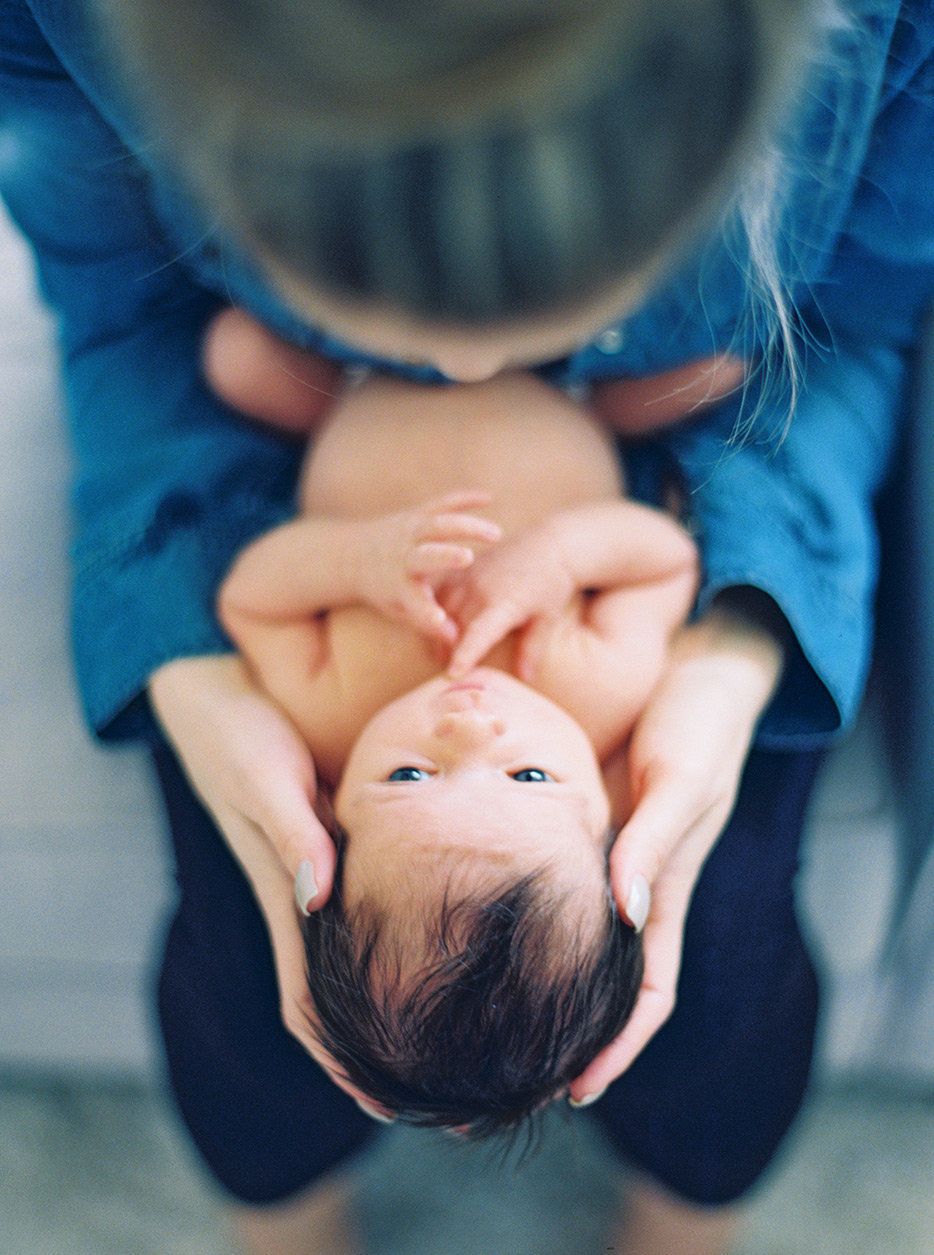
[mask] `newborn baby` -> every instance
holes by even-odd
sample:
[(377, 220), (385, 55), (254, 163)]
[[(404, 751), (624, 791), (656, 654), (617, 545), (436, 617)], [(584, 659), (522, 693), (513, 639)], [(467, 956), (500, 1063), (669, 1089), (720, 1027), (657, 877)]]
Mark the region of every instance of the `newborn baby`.
[(608, 848), (627, 810), (625, 753), (628, 735), (659, 675), (670, 639), (691, 608), (697, 581), (696, 547), (673, 518), (625, 499), (621, 468), (611, 441), (582, 406), (530, 374), (514, 373), (477, 385), (427, 386), (372, 376), (340, 398), (308, 450), (296, 520), (259, 539), (242, 554), (220, 592), (221, 619), (258, 679), (304, 733), (332, 808), (339, 866), (329, 904), (305, 920), (308, 975), (323, 1044), (349, 1078), (378, 1105), (406, 1119), (486, 1133), (515, 1125), (558, 1094), (617, 1035), (631, 1010), (641, 977), (640, 940), (615, 910), (607, 879)]

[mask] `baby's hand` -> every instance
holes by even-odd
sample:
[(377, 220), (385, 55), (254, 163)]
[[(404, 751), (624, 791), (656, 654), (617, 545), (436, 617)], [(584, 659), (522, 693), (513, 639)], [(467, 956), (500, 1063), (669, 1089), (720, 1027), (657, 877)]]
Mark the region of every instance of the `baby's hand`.
[(566, 562), (557, 529), (549, 520), (481, 555), (442, 597), (448, 612), (460, 625), (460, 639), (451, 655), (448, 671), (454, 679), (467, 673), (514, 630), (525, 628), (515, 664), (518, 677), (527, 681), (533, 679), (538, 661), (538, 644), (545, 639), (541, 629), (559, 618), (579, 590)]
[(428, 638), (450, 647), (458, 637), (458, 625), (436, 598), (439, 586), (453, 573), (467, 569), (475, 560), (474, 544), (493, 544), (501, 538), (500, 526), (469, 511), (490, 504), (489, 493), (466, 489), (450, 492), (407, 510), (379, 516), (365, 523), (365, 540), (358, 557), (360, 594), (367, 603), (391, 619), (401, 622)]

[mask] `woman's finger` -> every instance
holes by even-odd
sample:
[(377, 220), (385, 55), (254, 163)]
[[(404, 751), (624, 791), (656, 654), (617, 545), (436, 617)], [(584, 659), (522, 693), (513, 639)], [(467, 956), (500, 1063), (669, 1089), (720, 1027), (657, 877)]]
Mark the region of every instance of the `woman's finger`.
[(581, 1075), (572, 1082), (569, 1088), (570, 1097), (575, 1105), (586, 1105), (600, 1097), (607, 1087), (626, 1071), (670, 1015), (674, 1004), (671, 993), (662, 989), (644, 988), (640, 993), (635, 1009), (622, 1034), (601, 1051)]
[(571, 1097), (578, 1103), (597, 1096), (627, 1069), (669, 1017), (675, 1005), (685, 919), (696, 876), (691, 866), (672, 870), (667, 867), (656, 883), (643, 938), (645, 967), (642, 984), (633, 1013), (620, 1035), (601, 1052), (571, 1085)]
[(635, 925), (640, 921), (630, 918), (628, 911), (631, 898), (640, 892), (636, 882), (640, 877), (651, 890), (685, 833), (693, 829), (698, 818), (697, 797), (675, 773), (658, 771), (647, 783), (643, 777), (643, 789), (633, 812), (614, 843), (610, 856), (610, 881), (619, 910), (623, 916)]

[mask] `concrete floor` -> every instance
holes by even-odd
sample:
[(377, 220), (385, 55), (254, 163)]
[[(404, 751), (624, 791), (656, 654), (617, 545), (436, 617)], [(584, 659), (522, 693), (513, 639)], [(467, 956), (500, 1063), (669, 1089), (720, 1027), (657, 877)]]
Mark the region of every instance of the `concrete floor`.
[[(230, 1255), (222, 1230), (220, 1199), (204, 1178), (157, 1089), (139, 1082), (106, 1084), (9, 1075), (0, 1082), (0, 1250), (11, 1255)], [(519, 1165), (429, 1134), (394, 1129), (356, 1168), (365, 1193), (364, 1217), (373, 1255), (588, 1255), (608, 1251), (602, 1225), (613, 1198), (618, 1174), (582, 1114), (553, 1119), (540, 1152)], [(779, 1163), (753, 1201), (748, 1229), (736, 1255), (930, 1255), (934, 1250), (934, 1095), (849, 1086), (816, 1093)]]

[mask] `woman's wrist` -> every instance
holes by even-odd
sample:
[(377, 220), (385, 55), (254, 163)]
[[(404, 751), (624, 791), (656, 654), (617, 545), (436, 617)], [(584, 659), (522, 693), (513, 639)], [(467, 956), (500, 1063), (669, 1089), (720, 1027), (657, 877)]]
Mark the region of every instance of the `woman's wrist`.
[(685, 661), (693, 658), (702, 659), (711, 666), (722, 666), (724, 682), (757, 705), (761, 712), (777, 688), (782, 674), (790, 633), (787, 622), (778, 606), (768, 594), (751, 586), (738, 586), (720, 591), (698, 619), (683, 630), (675, 644), (675, 653)]

